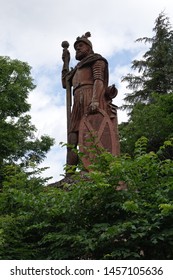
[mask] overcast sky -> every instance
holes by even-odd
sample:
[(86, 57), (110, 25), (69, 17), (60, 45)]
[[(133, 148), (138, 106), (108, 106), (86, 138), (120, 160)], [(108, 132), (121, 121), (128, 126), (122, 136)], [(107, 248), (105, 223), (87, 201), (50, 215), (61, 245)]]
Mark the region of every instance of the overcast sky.
[[(37, 86), (35, 90), (30, 93), (29, 100), (31, 106), (32, 123), (37, 127), (38, 131), (36, 136), (47, 134), (56, 139), (56, 144), (48, 154), (43, 166), (50, 167), (44, 176), (53, 176), (52, 182), (62, 179), (63, 168), (66, 158), (66, 150), (59, 145), (60, 142), (66, 142), (66, 124), (65, 91), (61, 85), (61, 72), (62, 62), (61, 58), (62, 54), (61, 42), (67, 40), (70, 44), (71, 61), (70, 64), (73, 68), (76, 62), (74, 58), (74, 53), (73, 44), (77, 36), (80, 36), (90, 30), (94, 51), (104, 56), (109, 61), (110, 75), (110, 84), (115, 83), (119, 92), (114, 102), (118, 106), (122, 105), (125, 92), (127, 92), (125, 84), (121, 82), (121, 78), (129, 73), (132, 60), (135, 58), (140, 58), (145, 51), (146, 46), (136, 43), (135, 40), (140, 37), (152, 37), (152, 30), (155, 25), (155, 20), (163, 10), (168, 17), (173, 25), (173, 0), (167, 0), (90, 0), (86, 1), (74, 0), (0, 0), (0, 55), (27, 62), (32, 68), (32, 75)], [(126, 113), (118, 110), (118, 115), (119, 123), (127, 120)]]

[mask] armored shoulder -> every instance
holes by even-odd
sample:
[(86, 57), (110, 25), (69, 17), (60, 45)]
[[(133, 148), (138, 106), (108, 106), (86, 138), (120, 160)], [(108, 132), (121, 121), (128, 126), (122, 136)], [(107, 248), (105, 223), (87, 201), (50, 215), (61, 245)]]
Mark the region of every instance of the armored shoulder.
[(93, 63), (92, 67), (93, 73), (93, 78), (94, 80), (98, 79), (104, 81), (105, 79), (105, 69), (107, 66), (105, 61), (101, 59), (97, 60), (97, 61)]

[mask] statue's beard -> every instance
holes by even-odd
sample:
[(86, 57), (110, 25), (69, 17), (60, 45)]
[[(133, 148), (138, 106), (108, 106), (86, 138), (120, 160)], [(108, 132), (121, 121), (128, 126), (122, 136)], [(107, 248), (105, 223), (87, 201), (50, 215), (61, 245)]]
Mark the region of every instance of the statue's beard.
[(79, 51), (76, 51), (76, 57), (75, 55), (76, 60), (82, 61), (81, 60), (88, 55), (88, 51), (81, 51), (83, 52)]

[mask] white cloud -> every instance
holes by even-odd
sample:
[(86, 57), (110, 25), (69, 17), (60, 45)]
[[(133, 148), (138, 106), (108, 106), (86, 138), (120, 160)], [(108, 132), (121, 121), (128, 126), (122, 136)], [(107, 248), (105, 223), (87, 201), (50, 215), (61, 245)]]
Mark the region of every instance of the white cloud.
[(82, 35), (85, 31), (90, 31), (92, 35), (92, 39), (95, 51), (101, 52), (105, 55), (110, 55), (114, 52), (123, 48), (127, 49), (133, 47), (133, 41), (140, 36), (151, 34), (154, 21), (160, 12), (165, 9), (169, 17), (173, 16), (172, 0), (158, 0), (152, 1), (124, 0), (118, 1), (106, 0), (89, 0), (85, 3), (78, 0), (24, 0), (1, 0), (0, 20), (1, 42), (3, 39), (3, 45), (1, 44), (0, 49), (3, 54), (7, 51), (12, 56), (16, 56), (29, 62), (33, 66), (47, 64), (51, 64), (56, 60), (60, 62), (61, 58), (61, 42), (66, 39), (70, 42), (73, 51), (73, 42), (78, 35)]
[[(61, 69), (62, 63), (61, 58), (62, 52), (61, 43), (64, 39), (70, 42), (71, 64), (75, 64), (74, 55), (73, 44), (77, 36), (84, 34), (86, 31), (90, 31), (95, 52), (100, 53), (111, 61), (111, 65), (110, 82), (118, 85), (119, 93), (114, 103), (121, 106), (123, 96), (126, 91), (125, 84), (120, 83), (121, 77), (130, 72), (130, 61), (141, 52), (141, 47), (134, 43), (137, 38), (145, 36), (152, 37), (152, 30), (156, 19), (163, 9), (173, 23), (173, 4), (172, 0), (155, 0), (151, 1), (147, 0), (143, 1), (135, 0), (90, 0), (82, 2), (78, 0), (0, 0), (0, 55), (6, 55), (29, 63), (33, 68), (32, 72), (37, 85), (37, 87), (30, 95), (29, 100), (32, 106), (31, 111), (33, 122), (37, 126), (39, 135), (48, 134), (56, 139), (56, 145), (48, 155), (46, 162), (51, 166), (49, 173), (57, 179), (62, 171), (62, 167), (65, 162), (65, 151), (57, 146), (60, 141), (66, 141), (66, 123), (65, 92), (61, 85)], [(123, 112), (119, 112), (119, 123), (126, 118)], [(123, 51), (127, 51), (129, 55), (127, 61), (122, 57)], [(118, 63), (112, 60), (115, 54), (120, 56)]]

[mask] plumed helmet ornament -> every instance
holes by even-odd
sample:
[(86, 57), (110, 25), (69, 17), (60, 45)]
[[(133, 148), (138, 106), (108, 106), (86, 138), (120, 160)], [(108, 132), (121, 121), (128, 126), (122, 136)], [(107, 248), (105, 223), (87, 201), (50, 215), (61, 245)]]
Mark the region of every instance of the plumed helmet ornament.
[(92, 50), (92, 44), (90, 40), (87, 39), (90, 37), (91, 37), (91, 33), (90, 32), (86, 32), (85, 34), (80, 37), (78, 36), (76, 39), (75, 43), (74, 44), (74, 49), (76, 45), (76, 44), (80, 42), (83, 42), (89, 45), (91, 48)]

